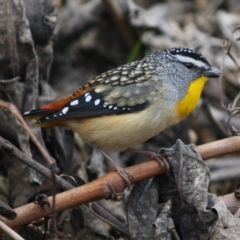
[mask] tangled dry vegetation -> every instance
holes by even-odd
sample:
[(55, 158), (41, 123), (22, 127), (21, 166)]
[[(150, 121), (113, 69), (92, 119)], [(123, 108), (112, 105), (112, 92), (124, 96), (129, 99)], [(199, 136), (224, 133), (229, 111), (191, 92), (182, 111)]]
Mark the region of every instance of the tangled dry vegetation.
[[(2, 239), (7, 239), (8, 234), (14, 239), (58, 239), (62, 238), (83, 239), (239, 239), (239, 195), (240, 164), (239, 155), (239, 101), (240, 37), (239, 16), (240, 4), (238, 0), (226, 1), (176, 1), (94, 0), (90, 1), (78, 0), (65, 1), (61, 0), (12, 0), (8, 1), (0, 0), (0, 162), (0, 231)], [(35, 128), (33, 122), (26, 124), (20, 113), (30, 110), (71, 92), (96, 75), (130, 61), (138, 59), (151, 52), (176, 46), (185, 46), (200, 51), (212, 65), (221, 68), (223, 75), (220, 80), (210, 80), (205, 88), (198, 106), (194, 113), (183, 121), (135, 148), (158, 152), (160, 148), (166, 147), (160, 151), (171, 153), (170, 163), (174, 171), (162, 176), (166, 171), (154, 161), (145, 162), (146, 157), (127, 153), (115, 153), (110, 156), (134, 176), (134, 187), (125, 190), (126, 184), (116, 172), (107, 173), (110, 166), (98, 151), (85, 144), (81, 138), (70, 130), (59, 128), (51, 128), (41, 129)], [(192, 143), (196, 145), (207, 144), (197, 147), (183, 145)], [(205, 159), (214, 158), (204, 163), (201, 158)]]

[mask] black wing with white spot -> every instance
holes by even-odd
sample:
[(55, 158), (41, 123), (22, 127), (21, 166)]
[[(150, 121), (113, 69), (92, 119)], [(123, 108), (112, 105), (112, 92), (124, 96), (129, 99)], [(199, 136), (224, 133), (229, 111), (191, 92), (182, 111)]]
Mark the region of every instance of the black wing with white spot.
[(42, 123), (46, 121), (52, 121), (62, 119), (67, 119), (82, 118), (100, 116), (116, 114), (121, 114), (130, 113), (143, 110), (148, 107), (148, 100), (140, 104), (135, 104), (134, 106), (130, 106), (126, 105), (127, 106), (120, 107), (116, 104), (109, 104), (105, 103), (104, 99), (102, 94), (96, 93), (92, 90), (74, 99), (63, 107), (61, 110), (55, 111), (51, 111), (43, 117), (38, 120), (37, 123)]

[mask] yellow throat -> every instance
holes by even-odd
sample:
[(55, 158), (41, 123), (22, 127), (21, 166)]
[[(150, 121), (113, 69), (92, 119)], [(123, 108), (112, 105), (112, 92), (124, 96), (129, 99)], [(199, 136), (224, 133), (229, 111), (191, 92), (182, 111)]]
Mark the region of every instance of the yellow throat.
[(207, 77), (203, 76), (201, 76), (190, 83), (189, 87), (186, 94), (184, 98), (179, 101), (176, 105), (176, 110), (179, 117), (179, 119), (181, 119), (185, 117), (185, 116), (189, 114), (194, 110), (199, 99), (204, 86), (208, 79)]

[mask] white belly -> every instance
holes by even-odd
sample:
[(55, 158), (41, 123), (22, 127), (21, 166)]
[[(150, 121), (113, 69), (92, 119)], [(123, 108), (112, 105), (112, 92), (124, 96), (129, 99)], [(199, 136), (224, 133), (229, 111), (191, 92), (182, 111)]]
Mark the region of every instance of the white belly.
[(147, 109), (141, 112), (128, 114), (116, 115), (105, 116), (94, 118), (83, 119), (80, 121), (72, 120), (68, 120), (67, 125), (75, 130), (85, 141), (94, 146), (99, 147), (104, 150), (111, 151), (117, 151), (124, 150), (137, 144), (145, 141), (154, 136), (160, 132), (167, 127), (177, 122), (175, 110), (159, 111), (159, 106), (158, 109), (152, 107), (152, 109)]

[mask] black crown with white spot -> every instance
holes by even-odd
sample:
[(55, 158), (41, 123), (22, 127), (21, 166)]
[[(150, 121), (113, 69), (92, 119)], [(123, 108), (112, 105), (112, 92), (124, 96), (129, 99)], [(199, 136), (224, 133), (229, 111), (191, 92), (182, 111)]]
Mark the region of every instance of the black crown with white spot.
[(188, 48), (180, 47), (175, 47), (177, 48), (173, 48), (166, 50), (164, 50), (173, 55), (179, 55), (191, 58), (195, 60), (198, 60), (203, 62), (208, 65), (210, 65), (204, 56), (200, 53), (194, 50), (192, 50)]

